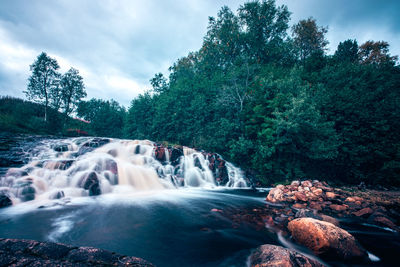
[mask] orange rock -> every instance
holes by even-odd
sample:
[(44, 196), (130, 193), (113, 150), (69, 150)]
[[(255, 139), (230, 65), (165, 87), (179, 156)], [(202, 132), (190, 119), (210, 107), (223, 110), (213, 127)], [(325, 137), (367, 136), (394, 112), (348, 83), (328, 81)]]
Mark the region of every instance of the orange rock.
[(348, 209), (348, 206), (346, 205), (342, 205), (332, 204), (329, 206), (332, 210), (339, 211), (344, 211)]
[(380, 217), (376, 217), (372, 220), (376, 223), (383, 226), (386, 226), (397, 231), (399, 230), (397, 226), (390, 220), (388, 218), (381, 216)]
[(297, 200), (306, 202), (307, 200), (307, 198), (305, 194), (301, 192), (297, 192), (296, 191), (295, 196)]
[(340, 224), (338, 220), (332, 217), (327, 215), (322, 214), (320, 215), (322, 219), (322, 220), (333, 224), (336, 226), (339, 226)]
[(302, 181), (301, 184), (303, 187), (312, 187), (312, 185), (311, 181), (307, 180), (306, 181)]
[(303, 204), (297, 203), (293, 205), (292, 204), (292, 208), (294, 208), (301, 209), (306, 208), (307, 205), (305, 203)]
[(326, 192), (326, 196), (328, 199), (332, 199), (336, 197), (336, 194), (332, 192)]
[(274, 188), (270, 190), (268, 195), (267, 197), (267, 201), (274, 202), (282, 201), (283, 199), (283, 191), (281, 189), (277, 188)]
[(364, 208), (356, 212), (353, 212), (354, 215), (358, 217), (361, 217), (366, 216), (373, 213), (373, 210), (371, 208), (367, 207), (368, 208)]
[(311, 202), (309, 205), (309, 207), (318, 211), (321, 211), (322, 210), (322, 206), (321, 203), (315, 202)]
[(310, 218), (299, 218), (289, 222), (288, 227), (295, 241), (302, 245), (303, 245), (312, 250), (315, 254), (329, 256), (338, 257), (345, 259), (357, 258), (366, 256), (366, 252), (362, 249), (353, 236), (346, 231), (338, 227), (331, 223)]
[(314, 190), (312, 190), (312, 193), (316, 195), (317, 196), (321, 196), (323, 194), (323, 190), (319, 188), (318, 188)]

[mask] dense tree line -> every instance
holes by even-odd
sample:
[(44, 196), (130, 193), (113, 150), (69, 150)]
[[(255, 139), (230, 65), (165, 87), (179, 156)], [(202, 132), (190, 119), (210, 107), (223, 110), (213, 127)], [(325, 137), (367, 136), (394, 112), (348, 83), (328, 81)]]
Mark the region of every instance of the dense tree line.
[(396, 65), (397, 57), (389, 55), (389, 45), (383, 41), (369, 41), (359, 46), (356, 40), (346, 40), (340, 43), (333, 55), (326, 55), (327, 42), (325, 35), (328, 29), (317, 25), (313, 17), (301, 21), (289, 28), (290, 13), (285, 6), (277, 6), (273, 0), (246, 2), (235, 12), (224, 6), (215, 18), (210, 16), (208, 29), (201, 48), (176, 61), (171, 67), (168, 79), (161, 74), (157, 74), (150, 80), (154, 90), (144, 93), (132, 101), (127, 115), (124, 133), (127, 138), (163, 140), (218, 152), (266, 182), (280, 181), (295, 178), (307, 178), (328, 179), (339, 182), (356, 183), (362, 182), (400, 184), (400, 67)]

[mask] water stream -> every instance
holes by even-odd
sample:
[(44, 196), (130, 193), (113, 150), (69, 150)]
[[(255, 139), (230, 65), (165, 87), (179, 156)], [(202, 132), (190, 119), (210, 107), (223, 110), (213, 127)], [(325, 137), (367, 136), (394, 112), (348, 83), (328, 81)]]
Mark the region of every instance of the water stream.
[[(0, 179), (0, 193), (11, 198), (12, 206), (0, 209), (0, 237), (29, 239), (59, 242), (80, 246), (93, 246), (143, 258), (159, 266), (245, 266), (252, 249), (263, 244), (274, 244), (292, 248), (307, 254), (306, 250), (293, 244), (289, 236), (273, 228), (268, 228), (260, 214), (269, 212), (265, 200), (267, 190), (253, 190), (240, 169), (222, 159), (220, 155), (201, 152), (184, 147), (167, 148), (149, 141), (90, 138), (40, 140), (25, 156), (29, 157), (25, 165), (7, 169)], [(400, 240), (397, 233), (348, 220), (341, 222), (344, 228), (350, 231), (372, 255), (370, 266), (392, 266), (400, 247)], [(334, 266), (345, 266), (338, 262), (328, 262)]]

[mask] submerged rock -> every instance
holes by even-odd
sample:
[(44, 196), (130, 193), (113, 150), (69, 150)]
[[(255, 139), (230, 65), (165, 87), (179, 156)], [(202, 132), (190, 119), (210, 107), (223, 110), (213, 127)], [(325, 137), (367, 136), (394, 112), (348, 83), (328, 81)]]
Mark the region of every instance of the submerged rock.
[(250, 256), (250, 265), (252, 266), (259, 267), (264, 266), (262, 267), (272, 266), (270, 267), (280, 266), (287, 267), (296, 266), (315, 267), (324, 266), (324, 265), (301, 254), (293, 250), (284, 248), (279, 246), (271, 245), (262, 245), (255, 250)]
[(139, 267), (150, 266), (155, 266), (150, 263), (140, 258), (126, 256), (105, 250), (91, 247), (75, 247), (68, 245), (58, 243), (46, 242), (41, 242), (29, 240), (8, 239), (0, 238), (0, 264), (3, 266), (7, 266), (11, 265), (16, 266), (135, 266)]
[(315, 254), (331, 258), (338, 257), (347, 260), (355, 258), (363, 258), (367, 255), (365, 251), (358, 243), (353, 236), (346, 231), (330, 223), (311, 218), (299, 218), (288, 223), (288, 228), (292, 234), (293, 239), (300, 244), (312, 250)]

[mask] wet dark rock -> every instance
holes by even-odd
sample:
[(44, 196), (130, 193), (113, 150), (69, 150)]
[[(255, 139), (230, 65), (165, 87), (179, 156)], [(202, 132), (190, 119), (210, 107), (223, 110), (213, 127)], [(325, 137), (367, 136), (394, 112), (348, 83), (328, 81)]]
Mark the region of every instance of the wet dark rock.
[(91, 196), (100, 195), (101, 193), (101, 191), (99, 181), (96, 172), (91, 172), (88, 174), (86, 174), (82, 177), (80, 182), (79, 183), (79, 187), (89, 190), (89, 195)]
[(0, 193), (0, 208), (5, 208), (3, 207), (11, 206), (12, 204), (12, 202), (10, 198), (6, 194), (2, 193)]
[(324, 265), (301, 254), (291, 249), (284, 248), (279, 246), (271, 245), (262, 245), (255, 250), (250, 256), (250, 266), (269, 267), (282, 266), (289, 267), (294, 266), (317, 267), (324, 266)]
[(90, 152), (97, 148), (109, 143), (110, 141), (110, 139), (102, 138), (93, 138), (92, 140), (88, 141), (81, 146), (77, 153), (77, 155), (82, 155), (86, 153)]
[(164, 163), (166, 161), (165, 148), (161, 145), (159, 145), (154, 147), (155, 155), (156, 160), (157, 160), (162, 163)]
[(229, 177), (227, 168), (225, 162), (226, 161), (221, 158), (219, 158), (217, 159), (218, 165), (216, 173), (216, 179), (219, 185), (227, 185), (225, 184), (229, 181)]
[(135, 148), (134, 154), (140, 154), (141, 146), (138, 144)]
[(181, 157), (184, 155), (182, 147), (172, 147), (170, 153), (170, 161), (173, 166), (177, 166), (180, 162)]
[(200, 160), (196, 155), (194, 158), (194, 166), (199, 168), (200, 170), (204, 170), (201, 164)]
[(22, 185), (19, 189), (19, 198), (23, 201), (30, 201), (34, 199), (35, 199), (35, 195), (36, 191), (34, 187), (30, 184), (29, 183)]
[(50, 195), (50, 199), (60, 199), (65, 197), (64, 191), (60, 191), (62, 190), (58, 191)]
[(66, 144), (59, 144), (52, 146), (52, 149), (57, 152), (65, 152), (69, 150), (68, 145)]
[(15, 265), (16, 266), (135, 266), (140, 267), (149, 266), (153, 266), (151, 263), (139, 258), (121, 255), (116, 253), (101, 249), (90, 247), (75, 247), (64, 244), (48, 242), (42, 242), (27, 240), (8, 239), (0, 238), (0, 262), (1, 266)]

